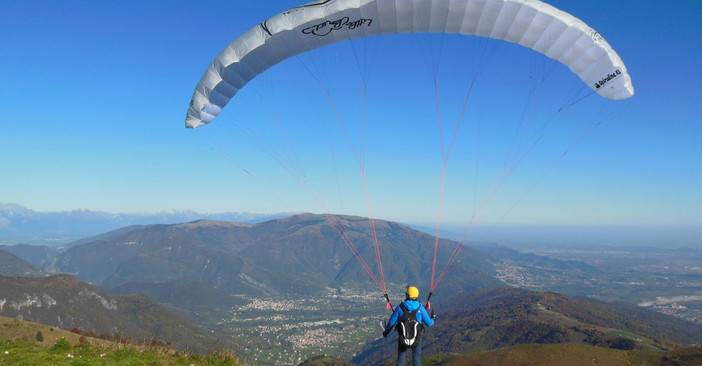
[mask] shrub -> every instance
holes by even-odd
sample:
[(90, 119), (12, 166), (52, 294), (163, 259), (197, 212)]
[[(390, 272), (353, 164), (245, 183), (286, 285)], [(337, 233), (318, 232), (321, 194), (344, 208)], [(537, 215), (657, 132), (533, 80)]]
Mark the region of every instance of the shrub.
[(50, 351), (55, 352), (60, 352), (65, 351), (70, 349), (71, 347), (70, 343), (64, 338), (63, 337), (57, 341), (50, 349)]
[(611, 341), (611, 348), (615, 349), (624, 350), (634, 350), (636, 347), (636, 343), (634, 340), (622, 337), (618, 337)]

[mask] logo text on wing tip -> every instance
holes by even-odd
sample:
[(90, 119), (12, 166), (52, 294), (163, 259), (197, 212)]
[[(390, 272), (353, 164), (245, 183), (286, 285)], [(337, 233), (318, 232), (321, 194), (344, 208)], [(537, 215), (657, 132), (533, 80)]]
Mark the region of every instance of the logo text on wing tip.
[(595, 87), (596, 89), (600, 89), (602, 87), (607, 83), (622, 74), (622, 71), (619, 69), (617, 69), (613, 72), (608, 74), (599, 81), (595, 83)]

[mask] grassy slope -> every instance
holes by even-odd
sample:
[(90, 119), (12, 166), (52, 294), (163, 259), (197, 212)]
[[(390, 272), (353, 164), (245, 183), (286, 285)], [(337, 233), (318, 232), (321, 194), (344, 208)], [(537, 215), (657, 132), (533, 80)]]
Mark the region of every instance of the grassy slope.
[[(231, 354), (220, 352), (205, 356), (195, 354), (179, 352), (159, 347), (128, 345), (119, 344), (113, 341), (84, 337), (81, 345), (81, 335), (64, 330), (40, 324), (3, 317), (0, 317), (0, 364), (5, 365), (190, 365), (194, 364), (203, 365), (237, 365), (236, 358)], [(40, 342), (36, 335), (41, 332)]]
[[(78, 344), (80, 339), (81, 335), (64, 330), (41, 324), (4, 317), (0, 316), (0, 340), (24, 343), (32, 343), (39, 347), (49, 347), (53, 345), (62, 338), (72, 344)], [(111, 341), (87, 337), (90, 343), (99, 346), (107, 346), (113, 344)], [(40, 331), (42, 335), (43, 341), (39, 342), (36, 337)]]
[[(123, 346), (110, 341), (86, 337), (88, 344), (80, 344), (80, 335), (43, 325), (4, 317), (0, 317), (0, 364), (7, 365), (189, 365), (237, 365), (234, 355), (223, 353), (216, 353), (206, 356), (184, 353), (161, 348), (144, 346)], [(423, 363), (427, 365), (471, 365), (492, 366), (512, 365), (535, 366), (568, 365), (572, 366), (587, 365), (612, 366), (645, 365), (657, 366), (676, 365), (702, 365), (702, 347), (691, 347), (666, 352), (656, 351), (625, 351), (575, 344), (559, 344), (539, 345), (529, 344), (495, 350), (458, 355), (436, 355), (425, 358)], [(352, 365), (347, 362), (332, 358), (319, 357), (308, 360), (308, 365)], [(43, 342), (36, 341), (38, 331), (42, 333)]]
[(195, 354), (186, 355), (176, 354), (171, 355), (155, 350), (142, 350), (131, 348), (104, 347), (88, 344), (73, 345), (67, 342), (59, 341), (51, 347), (43, 347), (30, 343), (0, 341), (0, 364), (7, 365), (123, 365), (166, 365), (237, 365), (236, 360), (226, 355), (217, 355), (203, 356)]

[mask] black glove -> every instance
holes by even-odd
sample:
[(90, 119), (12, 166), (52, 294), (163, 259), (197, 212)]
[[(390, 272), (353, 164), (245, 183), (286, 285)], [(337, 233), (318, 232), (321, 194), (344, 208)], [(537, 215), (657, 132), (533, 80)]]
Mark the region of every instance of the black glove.
[(389, 333), (386, 331), (385, 332), (384, 330), (383, 335), (384, 338), (388, 336)]
[(433, 321), (436, 317), (434, 311), (433, 313), (433, 309), (432, 312), (430, 316), (430, 317)]

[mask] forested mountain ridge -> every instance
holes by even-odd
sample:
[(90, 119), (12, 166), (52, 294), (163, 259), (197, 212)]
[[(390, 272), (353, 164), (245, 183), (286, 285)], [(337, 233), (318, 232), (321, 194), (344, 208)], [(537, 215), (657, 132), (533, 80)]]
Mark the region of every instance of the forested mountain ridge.
[[(193, 281), (228, 292), (253, 296), (266, 296), (284, 294), (315, 294), (325, 287), (348, 286), (363, 287), (374, 286), (370, 276), (348, 248), (347, 240), (352, 243), (377, 276), (375, 251), (368, 218), (345, 216), (334, 216), (343, 232), (331, 225), (327, 216), (304, 214), (252, 225), (246, 224), (204, 220), (184, 224), (140, 226), (105, 234), (72, 247), (53, 260), (46, 268), (53, 272), (73, 274), (80, 279), (106, 288), (116, 287), (128, 283), (161, 283), (176, 280)], [(434, 238), (405, 226), (387, 221), (375, 220), (376, 233), (381, 249), (385, 277), (389, 283), (426, 282), (430, 277)], [(452, 268), (453, 274), (443, 285), (448, 291), (467, 291), (488, 287), (500, 286), (501, 282), (493, 277), (494, 269), (487, 255), (465, 247)], [(456, 245), (455, 241), (439, 240), (439, 263), (445, 263)]]
[[(119, 296), (109, 295), (92, 285), (80, 281), (69, 275), (55, 275), (46, 277), (18, 277), (0, 276), (0, 315), (11, 318), (27, 320), (68, 330), (75, 328), (88, 332), (113, 336), (118, 335), (133, 339), (155, 338), (168, 343), (177, 348), (206, 350), (208, 346), (217, 342), (218, 338), (210, 331), (192, 323), (145, 296), (138, 294)], [(229, 341), (219, 341), (233, 346)]]
[(9, 252), (0, 248), (0, 276), (38, 276), (46, 274), (38, 268), (29, 263), (28, 262)]

